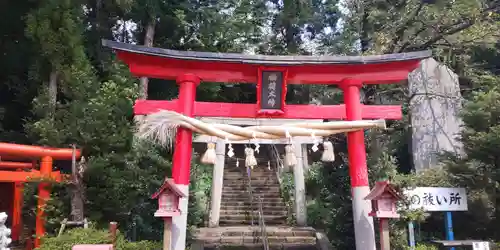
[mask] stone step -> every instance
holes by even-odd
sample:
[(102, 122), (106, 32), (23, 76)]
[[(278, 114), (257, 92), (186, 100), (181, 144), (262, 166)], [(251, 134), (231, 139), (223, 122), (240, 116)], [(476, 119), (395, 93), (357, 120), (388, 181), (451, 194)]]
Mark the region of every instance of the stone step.
[[(253, 213), (255, 215), (253, 216), (258, 216), (258, 211), (257, 209), (253, 210), (248, 209), (244, 210), (243, 209), (239, 210), (233, 210), (225, 209), (221, 209), (220, 211), (220, 215), (223, 216), (241, 215), (245, 215)], [(269, 215), (286, 216), (287, 214), (287, 210), (264, 210), (263, 208), (263, 214), (265, 215)]]
[[(264, 212), (269, 211), (287, 211), (287, 207), (284, 205), (274, 205), (270, 206), (270, 205), (263, 204), (263, 206), (262, 207)], [(247, 211), (252, 208), (248, 205), (239, 205), (233, 206), (229, 205), (223, 206), (222, 205), (221, 203), (221, 209), (228, 210), (233, 210), (237, 211), (241, 210), (243, 211)], [(253, 210), (257, 211), (256, 210), (258, 209), (258, 205), (254, 203), (252, 211)]]
[[(249, 187), (249, 183), (245, 182), (237, 181), (227, 181), (223, 182), (223, 187), (239, 188), (243, 188), (247, 189)], [(275, 187), (279, 188), (280, 186), (278, 182), (252, 182), (251, 184), (250, 182), (250, 186), (255, 189), (256, 188)]]
[[(255, 190), (261, 189), (265, 190), (270, 189), (275, 189), (279, 190), (280, 186), (279, 183), (252, 183), (251, 185), (254, 191)], [(248, 184), (239, 182), (241, 183), (236, 182), (232, 183), (226, 183), (223, 183), (223, 189), (243, 189), (247, 190), (248, 188)]]
[[(258, 189), (254, 189), (250, 192), (254, 195), (263, 194), (261, 195), (270, 194), (279, 194), (281, 193), (279, 189), (264, 189), (260, 188)], [(223, 188), (222, 193), (223, 194), (234, 194), (236, 193), (242, 195), (249, 195), (249, 190), (247, 189), (237, 189)]]
[[(268, 177), (272, 177), (276, 178), (278, 175), (274, 172), (265, 172), (261, 171), (261, 172), (253, 170), (250, 174), (251, 177), (260, 177), (264, 176)], [(225, 176), (239, 176), (243, 177), (248, 178), (248, 173), (243, 171), (244, 172), (230, 171), (224, 171), (223, 174)]]
[[(276, 192), (252, 192), (252, 194), (254, 197), (258, 197), (259, 196), (265, 199), (268, 198), (281, 198), (281, 194)], [(222, 197), (226, 197), (231, 198), (238, 197), (249, 196), (249, 192), (243, 191), (245, 192), (238, 191), (235, 191), (231, 192), (224, 192), (222, 193)]]
[(225, 185), (236, 184), (243, 185), (243, 183), (246, 187), (249, 184), (253, 185), (251, 186), (258, 185), (264, 185), (268, 184), (273, 185), (279, 185), (279, 184), (278, 180), (272, 179), (266, 179), (263, 178), (259, 179), (252, 179), (250, 183), (249, 182), (247, 179), (224, 179), (223, 182)]
[[(249, 227), (251, 226), (246, 226), (244, 227), (230, 227), (208, 228), (200, 228), (195, 231), (195, 238), (212, 237), (239, 236), (260, 236), (260, 226)], [(315, 231), (313, 228), (305, 227), (266, 227), (266, 235), (271, 236), (278, 236), (283, 237), (292, 236), (315, 237)]]
[[(251, 224), (251, 219), (249, 216), (248, 220), (220, 220), (219, 223), (220, 226), (239, 226), (246, 225), (250, 226)], [(287, 223), (285, 219), (281, 220), (278, 220), (266, 221), (266, 226), (277, 226), (286, 225)], [(256, 217), (254, 217), (254, 225), (258, 225), (258, 218)]]
[[(224, 237), (213, 237), (199, 238), (206, 244), (210, 244), (233, 245), (239, 245), (252, 244), (252, 243), (256, 244), (262, 242), (261, 238), (258, 236), (248, 236), (244, 237), (238, 236), (228, 236)], [(292, 236), (283, 237), (277, 236), (268, 236), (267, 239), (270, 244), (282, 244), (286, 243), (299, 244), (307, 244), (311, 245), (316, 243), (316, 239), (314, 237)]]
[[(280, 188), (279, 185), (274, 185), (270, 186), (268, 185), (266, 186), (252, 186), (252, 191), (255, 192), (280, 192)], [(223, 192), (232, 191), (242, 191), (246, 192), (248, 191), (248, 187), (246, 186), (238, 186), (232, 185), (234, 186), (224, 186), (222, 189)]]
[[(244, 202), (246, 201), (250, 201), (250, 199), (248, 195), (244, 196), (223, 196), (222, 201), (240, 201)], [(283, 202), (283, 199), (280, 197), (263, 197), (262, 203), (270, 202)], [(253, 199), (256, 203), (258, 202), (258, 198), (254, 193)]]
[[(204, 246), (204, 250), (260, 250), (264, 249), (264, 246), (260, 243), (256, 243), (258, 244), (246, 244), (242, 246), (226, 245), (208, 244)], [(286, 243), (282, 244), (274, 244), (269, 246), (269, 250), (317, 250), (316, 245), (314, 244), (293, 244)]]
[[(269, 196), (281, 195), (281, 192), (278, 190), (265, 190), (259, 189), (261, 190), (252, 190), (252, 192), (251, 192), (253, 196), (262, 196), (271, 195)], [(247, 191), (249, 190), (226, 189), (225, 191), (223, 188), (222, 193), (222, 195), (228, 194), (229, 196), (233, 196), (233, 194), (237, 194), (241, 196), (247, 196), (247, 198), (250, 194), (251, 193)]]
[[(250, 206), (250, 201), (248, 200), (234, 201), (236, 200), (221, 200), (221, 207), (232, 206)], [(262, 202), (262, 206), (265, 207), (281, 207), (285, 206), (285, 203), (283, 201), (275, 202), (277, 201), (270, 202), (265, 200)], [(256, 201), (252, 204), (255, 206), (259, 205), (258, 204)]]
[[(255, 169), (250, 172), (250, 176), (274, 176), (276, 179), (276, 173), (272, 171), (262, 171), (256, 170)], [(246, 171), (226, 171), (228, 170), (224, 171), (224, 176), (229, 175), (234, 175), (243, 176), (246, 178), (248, 175)]]
[[(274, 193), (278, 193), (280, 192), (280, 188), (278, 185), (274, 185), (272, 186), (252, 186), (252, 192), (263, 192)], [(247, 192), (249, 189), (249, 187), (247, 186), (242, 187), (241, 185), (240, 187), (234, 186), (224, 186), (226, 187), (222, 187), (222, 192), (230, 192), (228, 191), (237, 192)]]
[[(252, 219), (251, 215), (239, 215), (223, 216), (221, 215), (219, 223), (221, 225), (233, 225), (237, 226), (242, 225), (250, 225), (252, 220)], [(267, 226), (268, 225), (286, 225), (286, 216), (274, 215), (264, 215), (264, 220)], [(253, 217), (255, 225), (256, 224), (258, 224), (258, 216)]]
[[(257, 182), (265, 182), (278, 183), (278, 181), (276, 178), (268, 177), (264, 177), (254, 178), (254, 177), (250, 179), (252, 183)], [(229, 177), (225, 177), (222, 179), (226, 182), (240, 182), (247, 183), (249, 182), (248, 178), (244, 177), (233, 177), (235, 178)]]

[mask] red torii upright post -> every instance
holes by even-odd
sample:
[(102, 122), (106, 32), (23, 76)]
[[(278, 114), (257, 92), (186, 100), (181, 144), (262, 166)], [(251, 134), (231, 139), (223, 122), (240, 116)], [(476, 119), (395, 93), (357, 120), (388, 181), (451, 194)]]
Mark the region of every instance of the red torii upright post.
[[(367, 119), (402, 119), (401, 107), (386, 105), (366, 106), (360, 103), (360, 89), (363, 84), (381, 84), (399, 82), (407, 79), (408, 73), (416, 69), (422, 59), (430, 57), (429, 51), (373, 56), (268, 56), (167, 50), (103, 40), (103, 45), (115, 50), (119, 58), (127, 64), (132, 74), (139, 77), (147, 77), (163, 79), (175, 79), (179, 85), (179, 96), (177, 100), (167, 101), (137, 100), (134, 109), (134, 115), (147, 115), (163, 109), (175, 111), (191, 117), (271, 118), (296, 119), (345, 119), (349, 121)], [(368, 181), (364, 135), (363, 131), (348, 132), (349, 173), (351, 180), (356, 246), (357, 250), (376, 250), (373, 219), (367, 215), (371, 210), (371, 203), (363, 199), (370, 191)], [(257, 83), (257, 104), (196, 102), (196, 87), (201, 80), (209, 82), (240, 83)], [(344, 105), (285, 105), (286, 84), (338, 84), (344, 92)], [(179, 127), (177, 134), (173, 162), (172, 177), (181, 190), (188, 194), (192, 141), (192, 131)], [(182, 215), (174, 219), (172, 233), (172, 250), (185, 250), (187, 210), (187, 197), (180, 204)]]

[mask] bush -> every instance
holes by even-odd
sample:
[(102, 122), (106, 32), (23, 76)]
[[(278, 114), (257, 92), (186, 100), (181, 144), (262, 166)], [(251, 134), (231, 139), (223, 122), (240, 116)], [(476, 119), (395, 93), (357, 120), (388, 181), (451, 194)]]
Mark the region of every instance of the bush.
[[(415, 250), (438, 250), (438, 247), (433, 245), (425, 244), (417, 244), (415, 248)], [(409, 250), (411, 248), (409, 247), (405, 248)]]
[[(37, 250), (67, 250), (78, 244), (110, 244), (110, 236), (108, 232), (104, 230), (76, 228), (67, 231), (60, 237), (46, 237), (42, 239), (42, 244)], [(130, 242), (126, 240), (120, 233), (117, 237), (116, 246), (115, 250), (134, 250), (138, 249), (145, 250), (154, 250), (161, 249), (161, 242), (146, 241)]]

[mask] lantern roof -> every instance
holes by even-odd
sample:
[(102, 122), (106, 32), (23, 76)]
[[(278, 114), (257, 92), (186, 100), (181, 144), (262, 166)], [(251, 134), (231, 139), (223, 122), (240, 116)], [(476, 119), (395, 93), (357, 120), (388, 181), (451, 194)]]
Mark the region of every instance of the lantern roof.
[(170, 178), (166, 178), (164, 182), (160, 188), (150, 197), (153, 199), (159, 198), (158, 197), (159, 195), (164, 192), (165, 189), (169, 189), (170, 190), (180, 198), (188, 196), (183, 192), (183, 191), (178, 188), (177, 187), (174, 181)]
[(401, 197), (387, 179), (386, 181), (380, 181), (376, 182), (375, 186), (365, 198), (365, 200), (377, 200), (381, 199), (382, 195), (386, 193), (388, 193), (397, 199), (401, 199)]

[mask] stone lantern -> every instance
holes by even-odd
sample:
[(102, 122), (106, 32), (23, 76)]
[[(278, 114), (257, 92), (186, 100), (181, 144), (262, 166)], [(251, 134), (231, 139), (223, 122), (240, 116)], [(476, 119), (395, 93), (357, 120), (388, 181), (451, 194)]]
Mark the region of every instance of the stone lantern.
[(8, 216), (5, 212), (1, 212), (0, 215), (0, 250), (9, 250), (8, 246), (12, 241), (13, 240), (9, 237), (11, 234), (11, 229), (7, 228), (6, 223)]

